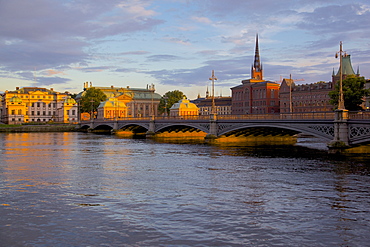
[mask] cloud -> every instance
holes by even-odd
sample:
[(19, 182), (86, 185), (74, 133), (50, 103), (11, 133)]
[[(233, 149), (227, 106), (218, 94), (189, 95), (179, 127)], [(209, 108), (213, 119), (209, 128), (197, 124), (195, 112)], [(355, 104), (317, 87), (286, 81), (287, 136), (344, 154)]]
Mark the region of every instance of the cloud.
[(42, 87), (53, 85), (62, 84), (66, 84), (70, 81), (71, 81), (70, 79), (58, 77), (39, 77), (41, 78), (37, 78), (36, 82), (34, 82), (33, 86)]
[(178, 56), (172, 55), (151, 55), (153, 56), (149, 56), (147, 59), (148, 62), (164, 62), (178, 60), (184, 59)]
[(297, 23), (297, 27), (300, 28), (312, 31), (312, 32), (320, 34), (329, 34), (350, 33), (357, 30), (362, 30), (370, 28), (370, 12), (369, 7), (358, 4), (350, 4), (346, 5), (333, 5), (316, 8), (313, 12), (305, 12), (301, 13), (302, 17), (302, 21)]
[(200, 23), (207, 24), (211, 24), (212, 22), (209, 18), (205, 17), (200, 17), (194, 16), (190, 18), (192, 19), (190, 20), (193, 20)]
[(48, 76), (53, 76), (59, 74), (64, 75), (66, 74), (62, 71), (58, 71), (51, 69), (49, 69), (45, 71), (45, 75)]
[(154, 11), (145, 9), (145, 1), (133, 1), (117, 6), (115, 1), (108, 0), (97, 3), (89, 1), (82, 1), (69, 2), (53, 0), (37, 0), (31, 1), (13, 0), (11, 1), (2, 1), (0, 11), (0, 62), (4, 69), (12, 71), (30, 70), (34, 68), (45, 69), (75, 63), (86, 63), (91, 56), (88, 52), (88, 48), (93, 44), (94, 40), (100, 39), (120, 34), (124, 34), (146, 30), (150, 30), (164, 21), (151, 18), (155, 15)]

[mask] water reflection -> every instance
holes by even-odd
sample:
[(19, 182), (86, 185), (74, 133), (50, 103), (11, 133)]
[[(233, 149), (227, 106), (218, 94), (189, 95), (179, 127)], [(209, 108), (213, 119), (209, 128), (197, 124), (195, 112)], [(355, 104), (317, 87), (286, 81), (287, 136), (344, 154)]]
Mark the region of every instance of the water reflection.
[(358, 159), (350, 155), (336, 156), (330, 155), (325, 151), (298, 145), (292, 146), (261, 146), (213, 145), (197, 142), (175, 144), (162, 141), (126, 139), (108, 135), (95, 135), (80, 133), (27, 133), (21, 134), (0, 134), (1, 143), (0, 186), (0, 242), (6, 246), (272, 246), (363, 246), (367, 244), (367, 234), (370, 230), (370, 191), (368, 185), (370, 181), (368, 159), (364, 156)]

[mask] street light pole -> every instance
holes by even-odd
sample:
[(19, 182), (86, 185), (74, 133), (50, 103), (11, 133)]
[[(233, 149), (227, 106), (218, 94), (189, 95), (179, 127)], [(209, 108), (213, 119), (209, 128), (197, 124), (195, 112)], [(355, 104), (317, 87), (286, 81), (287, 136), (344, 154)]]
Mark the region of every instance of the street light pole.
[(91, 113), (90, 120), (93, 120), (93, 104), (94, 100), (89, 101), (91, 102)]
[(214, 94), (214, 81), (217, 80), (217, 79), (214, 74), (214, 70), (212, 70), (212, 77), (211, 77), (208, 79), (212, 81), (212, 112), (211, 112), (212, 114), (216, 114), (215, 109)]
[(343, 84), (342, 80), (343, 74), (342, 62), (342, 58), (347, 56), (346, 52), (343, 52), (342, 47), (342, 41), (340, 41), (340, 51), (336, 53), (335, 57), (337, 58), (339, 54), (340, 62), (340, 73), (339, 90), (339, 94), (338, 109), (340, 110), (344, 110), (345, 108), (344, 102), (343, 89)]

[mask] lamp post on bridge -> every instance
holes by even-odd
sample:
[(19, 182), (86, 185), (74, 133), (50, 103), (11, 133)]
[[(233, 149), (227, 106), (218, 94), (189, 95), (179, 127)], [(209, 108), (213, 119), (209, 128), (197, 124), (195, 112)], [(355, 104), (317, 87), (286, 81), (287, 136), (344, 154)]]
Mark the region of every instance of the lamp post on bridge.
[(217, 80), (217, 77), (215, 77), (214, 72), (214, 70), (212, 70), (212, 77), (211, 77), (208, 79), (212, 81), (212, 105), (211, 114), (216, 114), (215, 108), (214, 93), (214, 81)]
[(93, 106), (94, 100), (89, 101), (91, 102), (91, 113), (90, 120), (93, 120), (94, 116), (93, 118), (94, 109), (93, 111)]
[(344, 102), (343, 89), (343, 73), (342, 58), (347, 56), (346, 51), (345, 53), (342, 49), (342, 41), (340, 41), (340, 51), (335, 54), (335, 56), (337, 59), (339, 55), (340, 61), (340, 72), (339, 70), (340, 75), (339, 88), (339, 92), (338, 109), (340, 110), (344, 110), (345, 108)]
[(218, 134), (217, 120), (216, 117), (217, 116), (215, 107), (214, 96), (214, 81), (217, 80), (217, 79), (214, 74), (214, 70), (212, 70), (212, 76), (208, 79), (212, 81), (212, 107), (211, 109), (209, 133), (206, 137), (206, 139), (216, 139)]
[(332, 141), (328, 145), (331, 152), (336, 152), (339, 150), (344, 149), (349, 147), (349, 139), (348, 110), (345, 109), (344, 101), (342, 80), (343, 74), (342, 58), (348, 56), (342, 49), (342, 40), (340, 43), (340, 51), (335, 54), (335, 57), (340, 57), (340, 70), (339, 93), (338, 108), (335, 112), (334, 127), (334, 137)]

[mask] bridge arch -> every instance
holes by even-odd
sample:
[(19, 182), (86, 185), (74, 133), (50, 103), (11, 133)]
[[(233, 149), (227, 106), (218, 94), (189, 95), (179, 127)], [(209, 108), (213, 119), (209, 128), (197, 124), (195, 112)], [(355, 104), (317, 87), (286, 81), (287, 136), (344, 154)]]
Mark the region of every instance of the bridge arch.
[(331, 135), (330, 131), (322, 131), (322, 126), (316, 128), (297, 124), (289, 124), (257, 123), (245, 123), (241, 124), (233, 124), (228, 126), (224, 124), (219, 124), (219, 129), (218, 136), (227, 135), (231, 133), (248, 129), (253, 129), (263, 128), (270, 133), (274, 132), (279, 133), (279, 130), (288, 135), (293, 135), (301, 133), (314, 136), (327, 141), (331, 141), (333, 139), (333, 135)]
[(155, 132), (164, 132), (162, 131), (167, 129), (174, 128), (184, 128), (182, 129), (188, 128), (186, 129), (192, 128), (206, 133), (207, 135), (209, 132), (209, 123), (200, 124), (184, 123), (177, 123), (171, 124), (156, 124)]
[(148, 125), (146, 124), (142, 124), (126, 123), (128, 124), (123, 124), (119, 125), (118, 129), (116, 130), (119, 132), (129, 132), (133, 134), (131, 135), (144, 135), (148, 130)]

